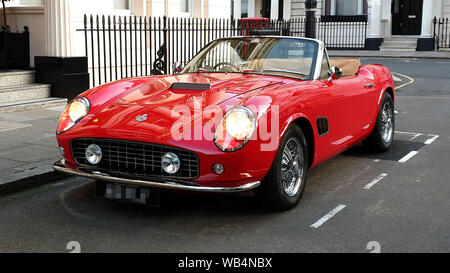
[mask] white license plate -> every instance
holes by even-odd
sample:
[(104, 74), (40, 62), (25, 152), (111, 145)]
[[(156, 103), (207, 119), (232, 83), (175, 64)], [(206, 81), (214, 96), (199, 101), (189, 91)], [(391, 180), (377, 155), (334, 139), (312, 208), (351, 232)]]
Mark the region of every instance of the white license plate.
[(133, 186), (118, 184), (97, 182), (97, 196), (113, 200), (122, 201), (140, 204), (146, 205), (157, 206), (159, 205), (159, 190), (141, 187)]

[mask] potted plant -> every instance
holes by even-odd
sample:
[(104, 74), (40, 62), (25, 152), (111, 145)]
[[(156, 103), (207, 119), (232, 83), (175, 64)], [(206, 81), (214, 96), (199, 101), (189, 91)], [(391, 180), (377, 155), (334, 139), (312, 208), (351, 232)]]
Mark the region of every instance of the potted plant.
[(7, 23), (7, 20), (5, 3), (11, 0), (2, 0), (3, 24), (1, 28), (0, 35), (0, 69), (28, 69), (30, 66), (30, 52), (29, 33), (27, 25), (24, 27), (24, 31), (22, 33), (18, 32), (14, 33), (11, 32), (10, 27)]

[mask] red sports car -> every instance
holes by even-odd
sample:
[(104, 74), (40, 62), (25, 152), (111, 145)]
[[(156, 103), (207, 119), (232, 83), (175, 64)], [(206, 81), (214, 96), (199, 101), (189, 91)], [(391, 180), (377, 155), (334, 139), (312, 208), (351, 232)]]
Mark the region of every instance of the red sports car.
[(124, 79), (88, 90), (72, 101), (62, 113), (57, 131), (57, 140), (64, 159), (53, 166), (56, 170), (97, 180), (97, 195), (101, 197), (146, 203), (154, 199), (161, 189), (209, 192), (235, 192), (251, 190), (267, 205), (278, 210), (290, 209), (298, 203), (305, 189), (307, 170), (363, 141), (368, 147), (377, 152), (389, 150), (394, 134), (394, 86), (391, 72), (381, 65), (361, 65), (359, 59), (342, 59), (330, 60), (323, 43), (314, 39), (268, 36), (247, 36), (214, 40), (206, 46), (177, 74)]

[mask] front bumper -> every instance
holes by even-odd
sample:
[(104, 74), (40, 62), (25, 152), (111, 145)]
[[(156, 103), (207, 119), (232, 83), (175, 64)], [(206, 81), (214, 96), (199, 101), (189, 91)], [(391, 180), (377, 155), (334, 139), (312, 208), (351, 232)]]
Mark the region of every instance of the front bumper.
[(190, 182), (188, 186), (179, 182), (158, 182), (124, 178), (110, 176), (110, 175), (98, 172), (89, 172), (77, 169), (76, 170), (71, 168), (66, 165), (65, 160), (57, 161), (52, 167), (57, 171), (73, 175), (76, 175), (93, 179), (100, 180), (113, 183), (128, 184), (140, 186), (174, 190), (192, 191), (201, 192), (221, 193), (226, 192), (226, 193), (239, 192), (250, 190), (259, 186), (261, 181), (252, 182), (236, 187), (207, 187), (203, 186)]

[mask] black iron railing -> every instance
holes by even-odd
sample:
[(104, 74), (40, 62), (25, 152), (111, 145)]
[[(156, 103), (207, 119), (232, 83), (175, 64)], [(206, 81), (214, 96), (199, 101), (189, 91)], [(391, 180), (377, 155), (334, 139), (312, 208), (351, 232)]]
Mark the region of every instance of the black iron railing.
[[(305, 18), (293, 18), (289, 20), (270, 20), (266, 19), (258, 21), (205, 18), (136, 17), (85, 15), (84, 20), (84, 28), (78, 30), (84, 32), (86, 52), (89, 61), (91, 80), (91, 86), (95, 86), (112, 81), (124, 78), (149, 75), (168, 74), (173, 73), (172, 63), (178, 62), (183, 65), (193, 58), (197, 52), (212, 40), (220, 38), (247, 35), (253, 30), (276, 30), (280, 35), (289, 36), (303, 37), (305, 33)], [(324, 16), (316, 18), (317, 38), (324, 41), (327, 47), (332, 48), (347, 49), (364, 48), (367, 26), (367, 16)]]
[(365, 43), (367, 32), (368, 19), (367, 15), (357, 15), (353, 16), (322, 16), (318, 18), (316, 24), (317, 28), (316, 33), (317, 37), (316, 38), (324, 42), (328, 49), (362, 49), (365, 47)]
[(450, 48), (450, 41), (449, 22), (449, 18), (440, 18), (434, 17), (433, 24), (434, 22), (434, 35), (436, 47), (436, 49), (445, 48)]

